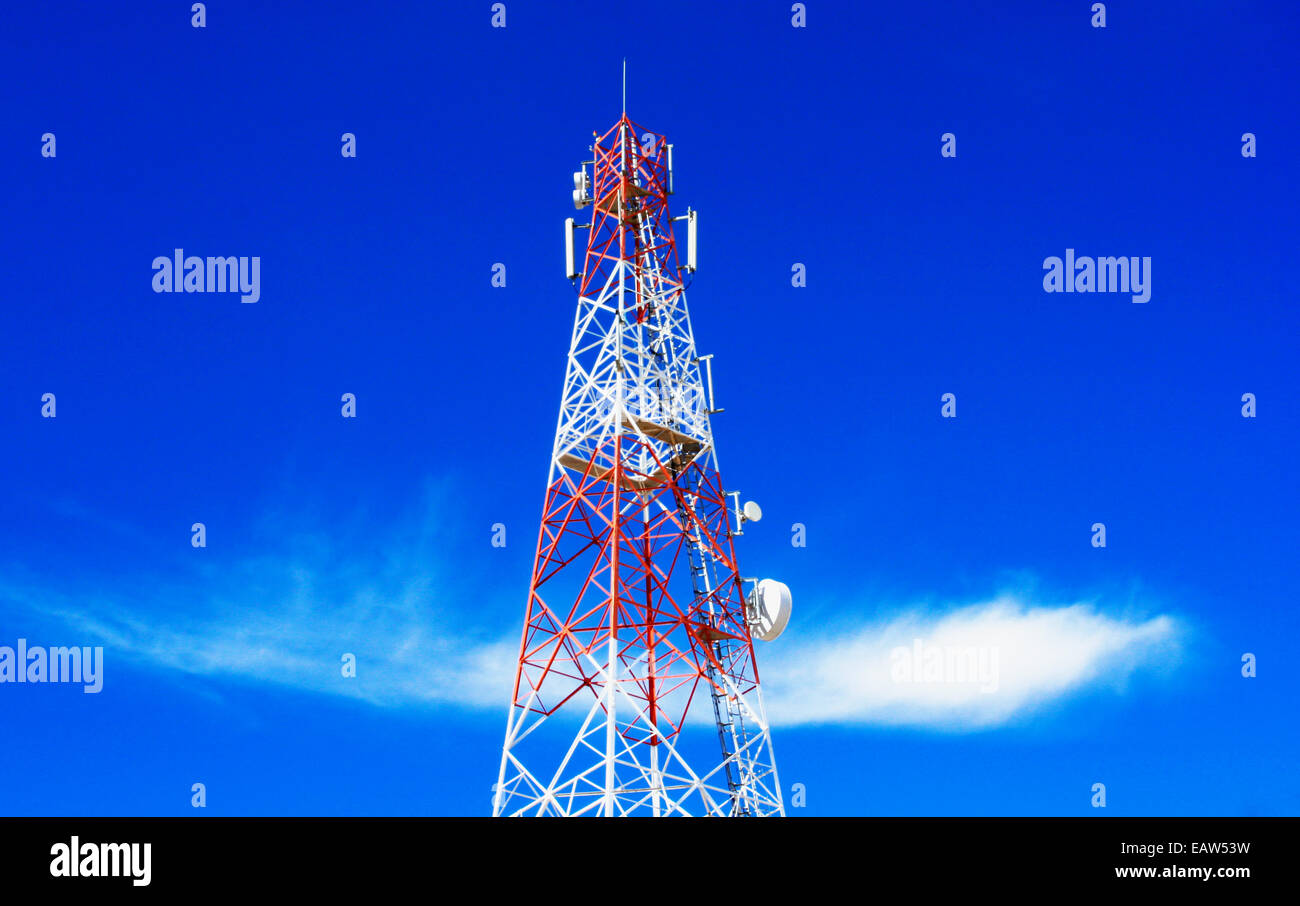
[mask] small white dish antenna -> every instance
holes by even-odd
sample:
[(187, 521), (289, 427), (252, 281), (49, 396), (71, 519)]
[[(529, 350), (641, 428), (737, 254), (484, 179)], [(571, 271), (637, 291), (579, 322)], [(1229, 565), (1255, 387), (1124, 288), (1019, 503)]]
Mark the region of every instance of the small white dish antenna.
[(575, 209), (580, 209), (586, 205), (590, 200), (588, 196), (588, 182), (585, 167), (582, 170), (573, 172), (573, 180), (574, 188), (572, 194), (573, 201)]
[(742, 514), (744, 521), (757, 522), (761, 521), (762, 515), (762, 510), (758, 503), (752, 500), (745, 503), (743, 507)]
[(789, 588), (782, 582), (772, 579), (763, 579), (755, 585), (748, 597), (749, 620), (752, 635), (762, 641), (772, 641), (780, 636), (788, 624), (792, 607), (792, 596)]

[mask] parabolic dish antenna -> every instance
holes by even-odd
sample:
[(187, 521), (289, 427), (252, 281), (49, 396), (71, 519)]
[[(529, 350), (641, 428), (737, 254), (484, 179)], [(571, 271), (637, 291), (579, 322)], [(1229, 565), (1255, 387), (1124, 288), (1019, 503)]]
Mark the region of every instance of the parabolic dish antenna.
[(792, 598), (790, 590), (784, 583), (773, 579), (763, 579), (750, 591), (749, 602), (751, 633), (761, 641), (773, 641), (782, 634), (789, 620), (792, 606)]

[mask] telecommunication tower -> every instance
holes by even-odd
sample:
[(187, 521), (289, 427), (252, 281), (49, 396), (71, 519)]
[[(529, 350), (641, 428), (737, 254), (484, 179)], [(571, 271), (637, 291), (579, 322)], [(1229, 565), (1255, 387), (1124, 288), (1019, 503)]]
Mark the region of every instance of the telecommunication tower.
[[(790, 590), (780, 582), (741, 578), (733, 540), (762, 510), (724, 488), (711, 429), (713, 402), (711, 356), (698, 356), (686, 304), (684, 280), (696, 270), (697, 213), (671, 217), (667, 198), (673, 193), (672, 149), (663, 136), (643, 129), (624, 115), (596, 140), (574, 178), (573, 204), (592, 213), (590, 224), (565, 223), (566, 275), (577, 284), (578, 299), (493, 809), (494, 815), (656, 815), (766, 816), (785, 814), (753, 642), (777, 638), (790, 616)], [(575, 265), (575, 233), (588, 231), (581, 271)], [(673, 225), (686, 223), (685, 258), (680, 257)]]

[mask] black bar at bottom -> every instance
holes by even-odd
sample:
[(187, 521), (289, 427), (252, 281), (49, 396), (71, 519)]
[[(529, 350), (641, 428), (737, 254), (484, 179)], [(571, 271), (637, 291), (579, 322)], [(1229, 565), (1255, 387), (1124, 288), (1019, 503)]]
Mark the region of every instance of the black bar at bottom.
[(860, 887), (875, 881), (972, 889), (1009, 888), (1057, 889), (1101, 885), (1181, 892), (1195, 886), (1226, 893), (1257, 880), (1293, 887), (1300, 818), (801, 818), (781, 820), (513, 820), (420, 818), (0, 818), (0, 878), (8, 891), (20, 886), (89, 893), (99, 890), (230, 891), (383, 889), (391, 885), (444, 885), (458, 879), (495, 899), (512, 889), (567, 888), (570, 895), (600, 877), (642, 878), (659, 897), (678, 885), (733, 883), (740, 889), (762, 889), (770, 883), (804, 882), (819, 888), (838, 880)]

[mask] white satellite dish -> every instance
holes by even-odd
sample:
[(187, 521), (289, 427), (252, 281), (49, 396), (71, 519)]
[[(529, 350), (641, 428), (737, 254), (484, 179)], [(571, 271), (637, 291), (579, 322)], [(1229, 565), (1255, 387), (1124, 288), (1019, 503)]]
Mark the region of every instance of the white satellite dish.
[(782, 582), (772, 579), (763, 579), (751, 590), (748, 601), (751, 632), (754, 636), (763, 641), (772, 641), (779, 637), (785, 629), (790, 617), (792, 606), (792, 596), (789, 588)]
[(756, 522), (760, 521), (762, 517), (762, 511), (760, 506), (754, 501), (749, 501), (744, 504), (742, 512), (745, 521)]

